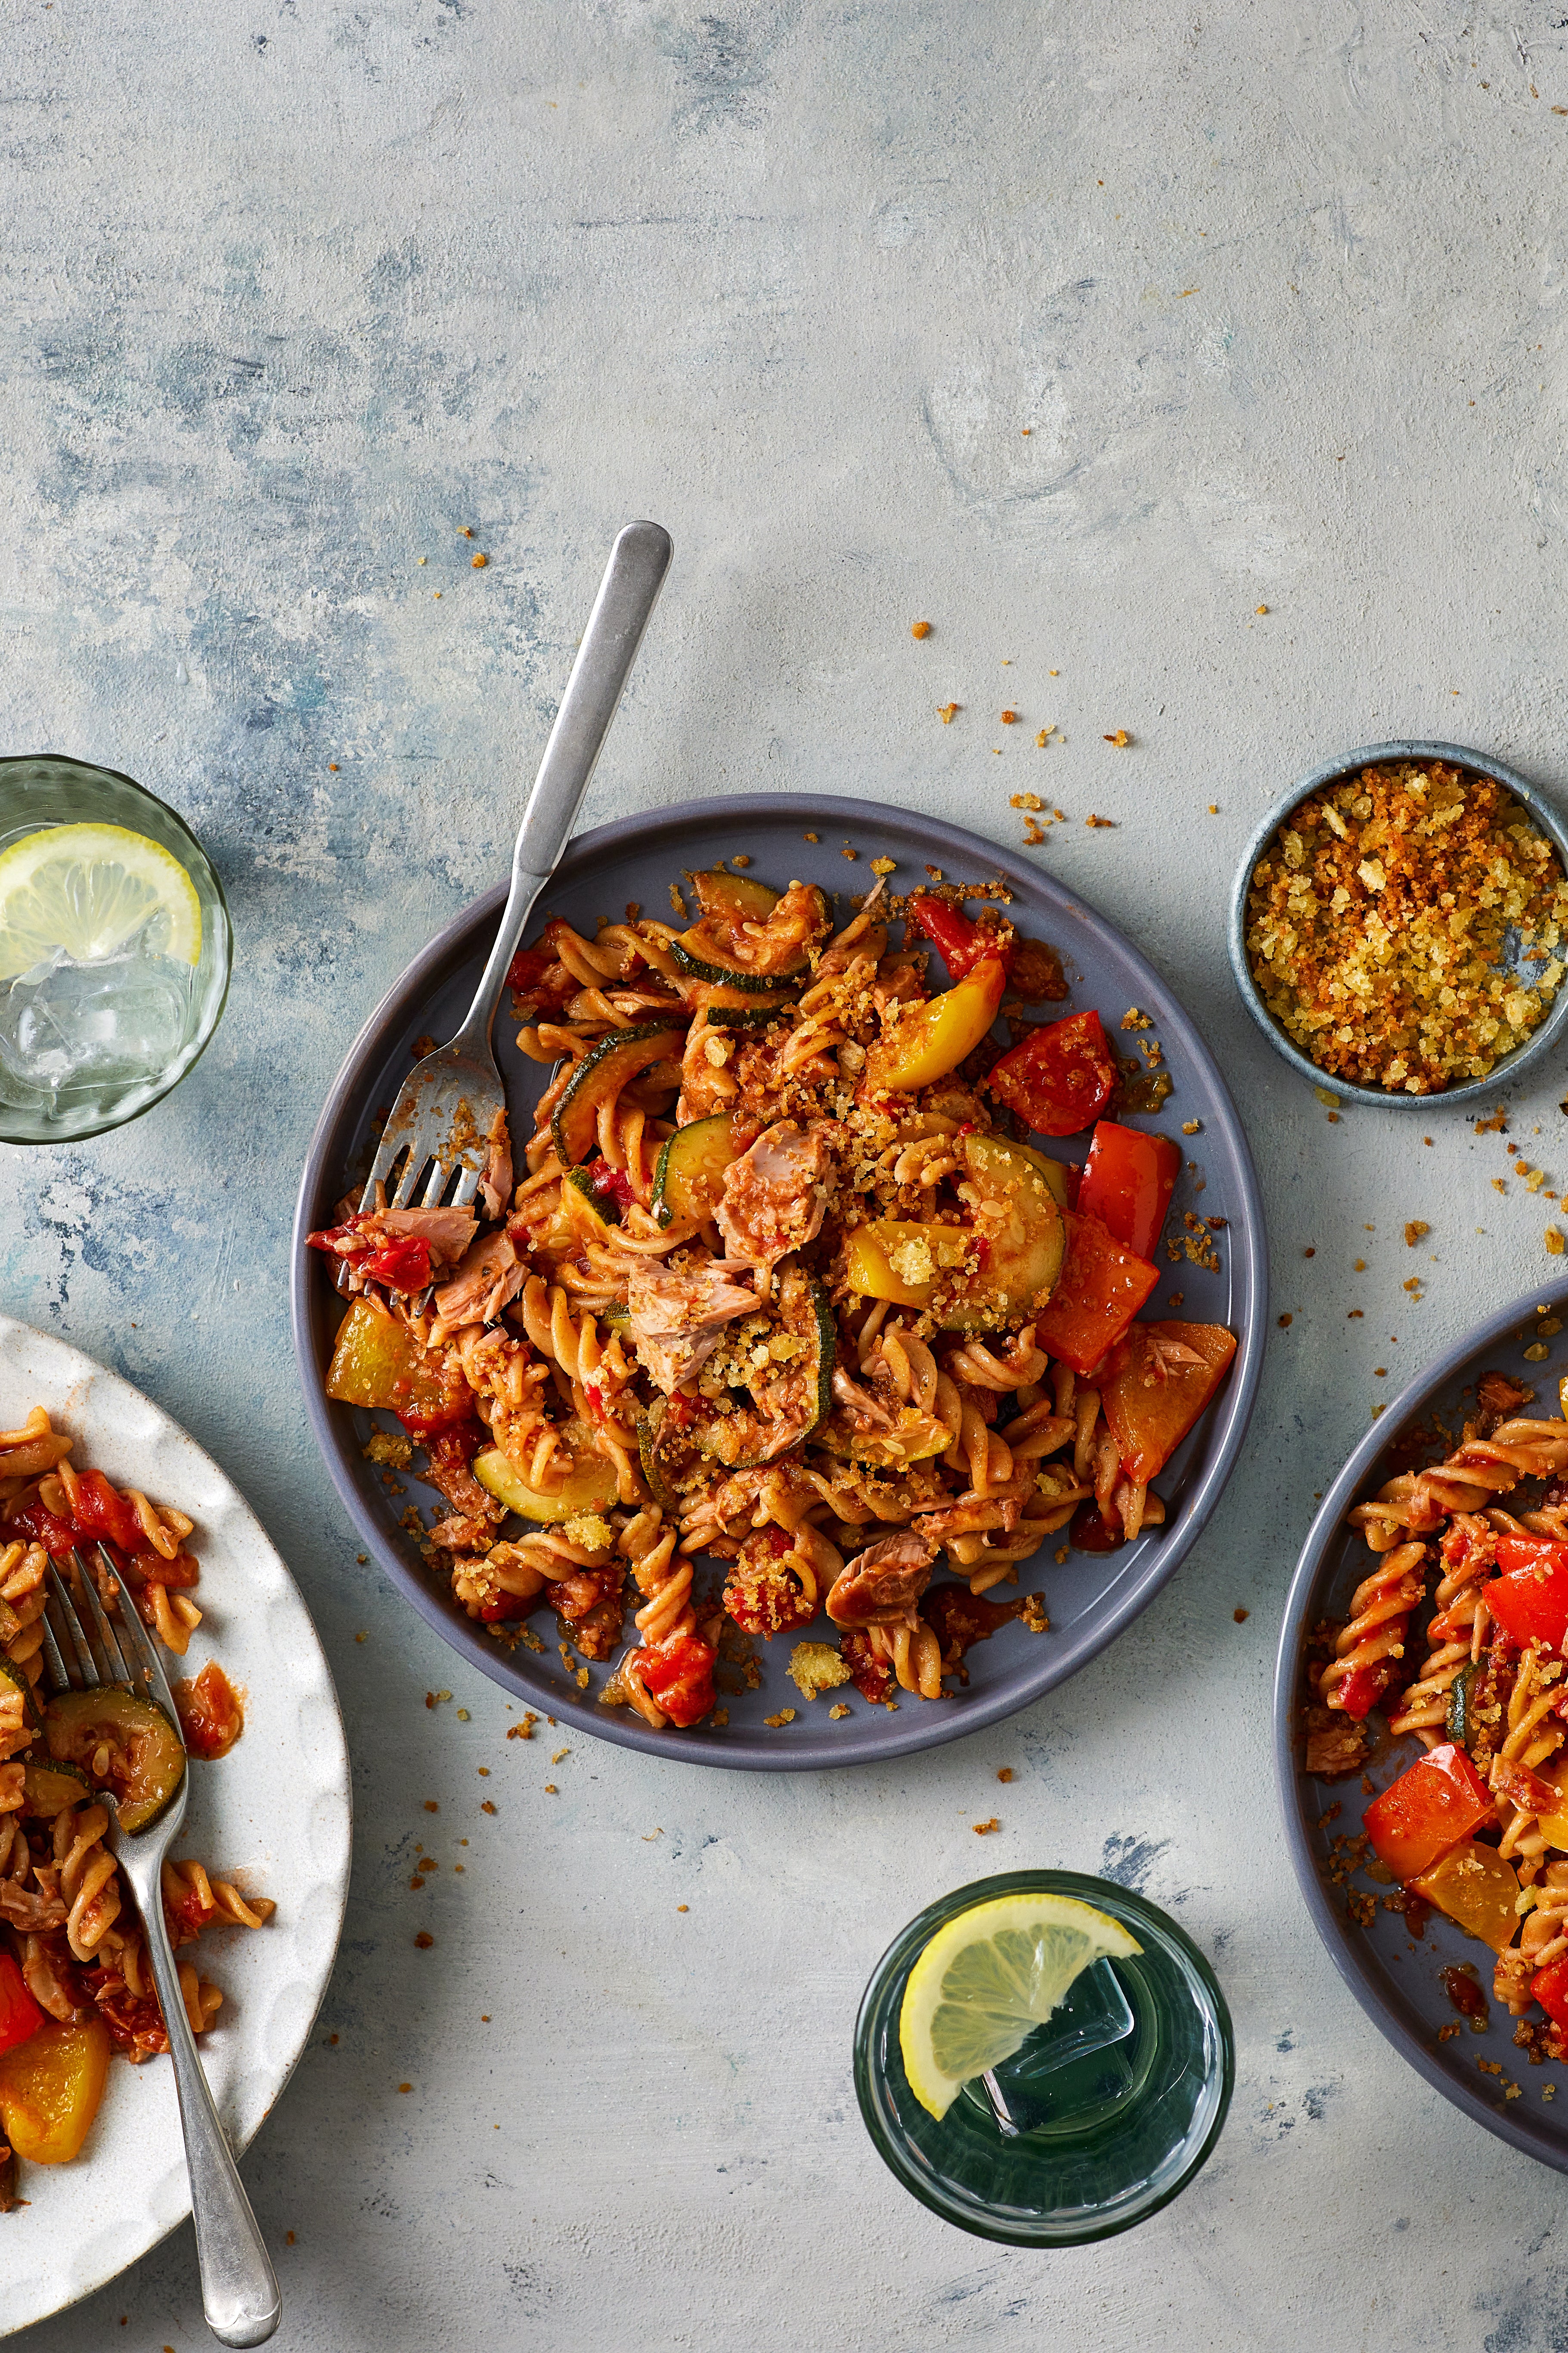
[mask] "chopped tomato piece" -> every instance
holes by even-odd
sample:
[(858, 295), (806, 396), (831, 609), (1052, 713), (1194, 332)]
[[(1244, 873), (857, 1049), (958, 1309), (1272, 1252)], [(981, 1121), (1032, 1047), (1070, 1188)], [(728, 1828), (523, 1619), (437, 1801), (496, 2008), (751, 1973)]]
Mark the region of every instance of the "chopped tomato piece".
[(0, 1952), (0, 2051), (7, 2050), (29, 2039), (44, 2023), (45, 2014), (26, 1987), (18, 1962), (10, 1952)]
[(15, 1511), (4, 1524), (6, 1537), (17, 1535), (43, 1545), (46, 1550), (57, 1558), (68, 1555), (78, 1539), (71, 1523), (47, 1511), (41, 1503), (36, 1501)]
[(1510, 1946), (1518, 1928), (1519, 1882), (1515, 1871), (1495, 1848), (1467, 1839), (1412, 1882), (1415, 1892), (1497, 1953)]
[(1336, 1695), (1338, 1705), (1356, 1722), (1363, 1721), (1394, 1681), (1394, 1668), (1390, 1661), (1381, 1660), (1353, 1668), (1339, 1685)]
[(850, 1667), (852, 1682), (864, 1697), (874, 1704), (882, 1704), (889, 1698), (895, 1687), (892, 1669), (874, 1653), (868, 1634), (857, 1630), (845, 1632), (840, 1639), (840, 1654)]
[(672, 1723), (683, 1727), (691, 1725), (713, 1707), (716, 1698), (713, 1672), (717, 1653), (713, 1647), (694, 1636), (677, 1635), (660, 1645), (642, 1648), (633, 1655), (644, 1686)]
[(1171, 1138), (1130, 1128), (1116, 1123), (1100, 1120), (1096, 1126), (1076, 1206), (1100, 1218), (1115, 1238), (1140, 1257), (1151, 1260), (1161, 1235), (1182, 1163), (1181, 1150)]
[(916, 892), (907, 902), (907, 913), (941, 955), (951, 978), (957, 982), (989, 956), (998, 958), (1010, 974), (1016, 946), (1016, 939), (994, 925), (973, 923), (961, 910), (931, 893)]
[(1568, 1955), (1535, 1972), (1531, 1984), (1531, 1995), (1546, 2012), (1560, 2031), (1568, 2032)]
[(1074, 1512), (1068, 1531), (1069, 1542), (1073, 1548), (1090, 1554), (1107, 1554), (1119, 1548), (1125, 1539), (1125, 1532), (1119, 1519), (1103, 1514), (1094, 1499), (1085, 1499)]
[(1411, 1883), (1495, 1814), (1493, 1797), (1463, 1748), (1447, 1742), (1431, 1749), (1370, 1803), (1363, 1815), (1363, 1826), (1378, 1856), (1403, 1883)]
[(1098, 1012), (1090, 1009), (1037, 1028), (995, 1063), (984, 1084), (1037, 1134), (1057, 1136), (1075, 1134), (1089, 1127), (1109, 1102), (1116, 1081), (1116, 1067)]
[(539, 1010), (562, 1011), (580, 984), (560, 962), (555, 943), (560, 919), (547, 923), (539, 941), (533, 947), (521, 948), (515, 954), (508, 971), (508, 985), (521, 997)]
[(152, 1548), (143, 1547), (131, 1553), (121, 1563), (121, 1572), (132, 1586), (156, 1585), (183, 1589), (195, 1587), (199, 1580), (199, 1568), (194, 1558), (182, 1548), (168, 1559)]
[(173, 1694), (188, 1751), (210, 1762), (227, 1754), (244, 1731), (243, 1704), (221, 1666), (210, 1659), (195, 1679), (184, 1679), (174, 1685)]
[(104, 1536), (129, 1552), (142, 1546), (144, 1535), (133, 1506), (112, 1487), (102, 1472), (89, 1468), (79, 1474), (77, 1498), (71, 1512), (79, 1539), (91, 1541)]
[(1063, 1211), (1068, 1245), (1057, 1287), (1044, 1313), (1035, 1320), (1037, 1343), (1081, 1375), (1089, 1373), (1123, 1336), (1159, 1281), (1158, 1269), (1120, 1246), (1098, 1219), (1077, 1211)]
[(1129, 1478), (1146, 1482), (1162, 1470), (1214, 1398), (1228, 1369), (1237, 1345), (1234, 1334), (1221, 1325), (1167, 1320), (1132, 1324), (1117, 1354), (1114, 1371), (1100, 1385), (1101, 1406)]
[(616, 1168), (601, 1155), (588, 1164), (587, 1174), (595, 1193), (609, 1197), (623, 1215), (632, 1206), (635, 1197), (630, 1178), (624, 1169)]
[(1534, 1640), (1562, 1651), (1568, 1629), (1568, 1544), (1528, 1535), (1500, 1535), (1495, 1546), (1500, 1575), (1483, 1588), (1490, 1615), (1510, 1641), (1521, 1646)]

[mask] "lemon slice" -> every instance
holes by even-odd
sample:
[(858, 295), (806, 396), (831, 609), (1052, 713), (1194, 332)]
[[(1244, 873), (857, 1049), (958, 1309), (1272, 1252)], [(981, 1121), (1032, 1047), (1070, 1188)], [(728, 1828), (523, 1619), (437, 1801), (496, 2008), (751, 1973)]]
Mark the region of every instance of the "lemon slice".
[(908, 2082), (924, 2108), (940, 2119), (963, 2084), (1015, 2054), (1035, 2027), (1050, 2018), (1081, 1972), (1101, 1957), (1135, 1956), (1142, 1947), (1112, 1916), (1079, 1900), (1046, 1893), (1001, 1896), (972, 1906), (944, 1925), (923, 1948), (907, 1981), (900, 2018), (900, 2050)]
[(123, 827), (103, 823), (76, 823), (47, 828), (16, 840), (0, 853), (0, 981), (14, 978), (62, 951), (76, 964), (100, 963), (121, 950), (146, 926), (149, 951), (194, 966), (201, 955), (202, 918), (197, 893), (184, 867), (157, 841)]

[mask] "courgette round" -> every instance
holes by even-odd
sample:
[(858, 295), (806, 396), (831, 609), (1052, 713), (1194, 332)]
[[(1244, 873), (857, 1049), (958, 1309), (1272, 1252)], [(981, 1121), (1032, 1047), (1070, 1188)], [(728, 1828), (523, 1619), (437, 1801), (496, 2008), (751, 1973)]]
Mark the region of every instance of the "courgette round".
[(688, 978), (724, 987), (754, 995), (777, 995), (781, 979), (801, 977), (808, 968), (805, 957), (786, 974), (761, 974), (715, 961), (711, 952), (699, 954), (689, 944), (699, 937), (696, 929), (670, 940), (668, 948), (679, 971)]
[(20, 1691), (23, 1696), (25, 1714), (33, 1731), (42, 1728), (43, 1719), (36, 1694), (24, 1672), (4, 1653), (0, 1653), (0, 1689), (8, 1684)]
[(776, 1005), (737, 1007), (711, 1003), (704, 1009), (707, 1025), (730, 1029), (763, 1029), (791, 1008), (787, 999)]
[(590, 1219), (598, 1228), (596, 1240), (607, 1240), (613, 1227), (620, 1222), (619, 1208), (611, 1196), (601, 1195), (595, 1188), (584, 1165), (567, 1169), (564, 1180), (580, 1197), (587, 1210)]
[[(656, 1399), (647, 1412), (639, 1418), (637, 1428), (639, 1457), (643, 1475), (654, 1500), (666, 1514), (675, 1516), (680, 1512), (680, 1493), (671, 1481), (666, 1458), (673, 1433), (666, 1430), (668, 1413), (668, 1399), (661, 1397)], [(679, 1449), (689, 1459), (689, 1445)]]
[(664, 1059), (679, 1060), (684, 1042), (684, 1031), (659, 1021), (613, 1032), (591, 1050), (578, 1065), (556, 1105), (551, 1122), (552, 1141), (563, 1169), (574, 1169), (596, 1152), (599, 1108), (651, 1065)]
[(765, 922), (782, 894), (762, 881), (719, 868), (688, 872), (687, 878), (697, 898), (701, 916), (722, 923)]
[(185, 1772), (185, 1753), (179, 1731), (158, 1703), (120, 1686), (105, 1686), (95, 1690), (56, 1694), (45, 1711), (44, 1730), (52, 1760), (86, 1767), (107, 1745), (112, 1754), (103, 1781), (117, 1798), (121, 1825), (129, 1831), (139, 1831), (163, 1810), (178, 1790)]
[(652, 1198), (653, 1214), (661, 1227), (677, 1222), (698, 1222), (711, 1216), (721, 1191), (724, 1171), (736, 1156), (729, 1113), (716, 1113), (681, 1127), (663, 1144), (657, 1162)]
[[(471, 1469), (480, 1485), (515, 1514), (542, 1525), (560, 1524), (586, 1513), (601, 1512), (616, 1502), (618, 1482), (615, 1465), (605, 1457), (574, 1449), (574, 1466), (559, 1489), (539, 1490), (530, 1485), (500, 1449), (493, 1446), (476, 1455)], [(585, 1443), (588, 1433), (579, 1426), (579, 1443)]]
[(90, 1803), (95, 1793), (87, 1775), (72, 1763), (26, 1761), (24, 1766), (24, 1791), (23, 1810), (26, 1815), (51, 1820), (67, 1807), (79, 1807)]

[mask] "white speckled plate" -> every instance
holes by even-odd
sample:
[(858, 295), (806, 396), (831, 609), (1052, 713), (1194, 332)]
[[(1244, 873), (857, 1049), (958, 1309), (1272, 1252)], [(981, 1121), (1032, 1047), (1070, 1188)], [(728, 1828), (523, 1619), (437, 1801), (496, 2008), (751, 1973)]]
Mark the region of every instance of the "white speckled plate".
[[(237, 2152), (249, 2144), (299, 2060), (331, 1974), (344, 1908), (350, 1867), (351, 1787), (343, 1729), (330, 1670), (300, 1591), (255, 1514), (216, 1462), (138, 1389), (66, 1344), (0, 1314), (0, 1427), (13, 1428), (37, 1403), (78, 1439), (78, 1459), (188, 1513), (195, 1522), (203, 1619), (182, 1672), (192, 1674), (213, 1654), (245, 1694), (246, 1732), (229, 1757), (193, 1766), (186, 1819), (174, 1851), (220, 1868), (247, 1892), (272, 1895), (279, 1907), (261, 1931), (210, 1931), (202, 1941), (203, 1969), (226, 1993), (220, 2021), (200, 2045), (217, 2108)], [(80, 2158), (61, 2168), (24, 2167), (21, 2190), (30, 2203), (0, 2220), (0, 2334), (11, 2334), (106, 2284), (186, 2217), (191, 2202), (171, 2069), (160, 2059), (135, 2067), (116, 2058), (99, 2116)]]

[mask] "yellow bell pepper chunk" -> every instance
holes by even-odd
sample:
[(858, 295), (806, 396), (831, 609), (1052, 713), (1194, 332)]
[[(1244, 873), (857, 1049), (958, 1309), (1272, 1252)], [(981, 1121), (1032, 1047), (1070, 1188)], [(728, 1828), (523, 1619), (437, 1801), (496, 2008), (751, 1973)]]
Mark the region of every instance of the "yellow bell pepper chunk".
[(973, 1236), (963, 1228), (885, 1219), (859, 1226), (848, 1238), (846, 1253), (846, 1280), (850, 1292), (916, 1309), (927, 1307), (940, 1274), (964, 1265), (973, 1253)]
[(6, 2138), (20, 2158), (36, 2164), (58, 2164), (77, 2157), (96, 2115), (103, 2092), (111, 2050), (110, 2032), (100, 2017), (93, 2016), (78, 2025), (49, 2021), (26, 2042), (0, 2054), (0, 2117)]
[(1510, 1946), (1519, 1926), (1519, 1881), (1513, 1869), (1492, 1847), (1465, 1839), (1433, 1867), (1409, 1883), (1415, 1892), (1497, 1953)]
[(370, 1409), (432, 1413), (450, 1400), (441, 1380), (425, 1363), (418, 1345), (405, 1326), (373, 1307), (365, 1298), (355, 1298), (340, 1327), (325, 1382), (326, 1394), (334, 1400)]
[(878, 1092), (912, 1092), (951, 1073), (985, 1036), (996, 1016), (1005, 987), (1005, 973), (1000, 959), (986, 957), (961, 981), (922, 1005), (906, 1010), (895, 1026), (882, 1034), (867, 1051), (866, 1083)]

